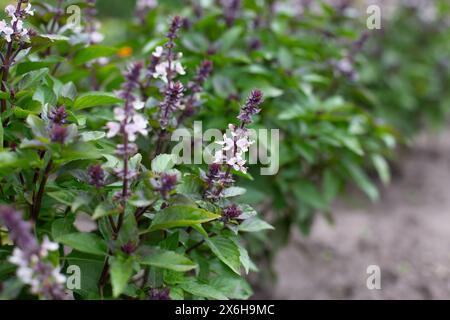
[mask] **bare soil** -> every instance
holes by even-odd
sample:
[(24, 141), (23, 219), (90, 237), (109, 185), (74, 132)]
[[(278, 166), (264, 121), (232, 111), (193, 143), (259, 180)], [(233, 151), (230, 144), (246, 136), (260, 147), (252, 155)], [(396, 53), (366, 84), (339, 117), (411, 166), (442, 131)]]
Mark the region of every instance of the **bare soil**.
[[(400, 170), (394, 175), (392, 185), (382, 189), (381, 201), (372, 205), (362, 194), (354, 192), (337, 202), (334, 207), (335, 224), (331, 225), (322, 218), (318, 219), (309, 238), (303, 237), (297, 233), (289, 246), (280, 252), (276, 267), (279, 277), (273, 298), (282, 299), (450, 299), (450, 130), (439, 135), (422, 135), (402, 157), (398, 164)], [(366, 285), (367, 274), (366, 270), (369, 265), (378, 265), (381, 269), (381, 290), (369, 290)]]

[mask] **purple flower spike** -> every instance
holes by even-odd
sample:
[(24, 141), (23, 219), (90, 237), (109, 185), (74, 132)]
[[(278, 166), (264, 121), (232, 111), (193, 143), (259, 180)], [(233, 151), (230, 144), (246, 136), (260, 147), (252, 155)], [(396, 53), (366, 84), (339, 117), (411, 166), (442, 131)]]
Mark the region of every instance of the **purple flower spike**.
[(253, 90), (249, 96), (245, 105), (241, 108), (241, 112), (237, 118), (244, 124), (248, 124), (252, 122), (252, 116), (260, 112), (260, 108), (259, 107), (263, 101), (263, 93), (259, 90)]

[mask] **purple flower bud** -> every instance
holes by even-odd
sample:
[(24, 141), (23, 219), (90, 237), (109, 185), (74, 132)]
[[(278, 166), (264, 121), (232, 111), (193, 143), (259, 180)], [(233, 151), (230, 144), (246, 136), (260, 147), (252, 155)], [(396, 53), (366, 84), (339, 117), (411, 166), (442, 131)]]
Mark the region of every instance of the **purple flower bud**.
[(64, 144), (66, 140), (68, 135), (68, 131), (66, 127), (59, 125), (55, 125), (51, 127), (50, 138), (53, 143), (54, 142), (62, 144)]
[(169, 194), (174, 190), (178, 182), (178, 178), (176, 174), (161, 173), (160, 177), (151, 179), (151, 183), (154, 188), (154, 190), (160, 192), (161, 195), (163, 199), (167, 199)]
[(133, 254), (136, 251), (137, 247), (133, 242), (130, 241), (125, 244), (121, 246), (121, 250), (126, 254), (129, 255)]
[(92, 165), (88, 170), (89, 179), (89, 183), (97, 188), (100, 188), (104, 186), (105, 174), (100, 164), (96, 164), (98, 165)]
[(238, 217), (242, 214), (242, 210), (235, 204), (232, 204), (230, 205), (224, 209), (223, 208), (222, 217), (224, 221), (228, 221), (234, 219)]
[(214, 163), (209, 166), (208, 171), (203, 178), (207, 185), (205, 192), (205, 197), (214, 201), (218, 200), (222, 195), (221, 191), (225, 188), (231, 186), (234, 181), (233, 177), (222, 170), (222, 166), (218, 163)]
[(259, 107), (262, 102), (263, 102), (263, 93), (259, 90), (253, 90), (249, 96), (246, 103), (241, 109), (239, 116), (237, 118), (244, 124), (248, 124), (252, 122), (252, 116), (260, 112), (260, 108)]
[(166, 37), (170, 39), (169, 43), (176, 39), (178, 35), (177, 34), (179, 29), (182, 27), (183, 23), (183, 19), (179, 16), (175, 16), (172, 20), (169, 30)]
[(53, 124), (62, 125), (66, 123), (66, 119), (68, 115), (64, 106), (63, 106), (56, 108), (51, 111), (49, 117)]
[(260, 49), (262, 45), (261, 41), (257, 38), (254, 38), (249, 41), (248, 46), (251, 51), (255, 50), (259, 50)]
[(161, 289), (151, 289), (149, 293), (149, 300), (171, 300), (170, 295), (170, 289), (168, 288), (165, 288)]

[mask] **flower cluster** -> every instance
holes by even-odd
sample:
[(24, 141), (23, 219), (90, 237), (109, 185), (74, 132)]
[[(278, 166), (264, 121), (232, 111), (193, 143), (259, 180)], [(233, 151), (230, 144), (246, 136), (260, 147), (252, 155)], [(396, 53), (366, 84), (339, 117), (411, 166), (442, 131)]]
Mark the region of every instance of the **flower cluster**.
[(10, 237), (16, 246), (13, 251), (13, 255), (9, 259), (10, 262), (18, 267), (16, 273), (18, 278), (25, 284), (30, 285), (32, 293), (41, 296), (46, 299), (55, 299), (59, 300), (66, 299), (63, 285), (67, 279), (60, 273), (59, 269), (54, 267), (50, 262), (45, 261), (50, 251), (55, 251), (59, 249), (58, 244), (50, 241), (46, 236), (40, 245), (32, 233), (32, 226), (29, 222), (22, 220), (21, 215), (10, 207), (0, 206), (0, 218), (9, 230)]
[(175, 174), (165, 173), (161, 173), (161, 175), (160, 176), (156, 178), (152, 178), (150, 182), (151, 182), (152, 185), (154, 190), (160, 193), (162, 198), (166, 200), (169, 196), (170, 192), (174, 190), (178, 182), (178, 176)]
[(11, 19), (10, 25), (4, 20), (0, 20), (0, 32), (6, 40), (7, 42), (11, 42), (14, 39), (21, 41), (27, 41), (29, 38), (29, 33), (28, 29), (24, 28), (23, 19), (29, 16), (33, 16), (35, 11), (31, 9), (31, 5), (29, 2), (26, 7), (22, 9), (22, 5), (28, 1), (19, 0), (17, 6), (12, 5), (8, 5), (4, 10)]
[(182, 25), (183, 19), (179, 16), (175, 16), (172, 21), (168, 31), (167, 36), (168, 40), (164, 47), (157, 47), (153, 53), (152, 56), (157, 60), (158, 64), (154, 66), (153, 78), (159, 78), (170, 86), (171, 80), (175, 74), (179, 74), (184, 75), (185, 71), (183, 67), (179, 61), (182, 57), (181, 53), (176, 54), (173, 50), (176, 47), (175, 40), (178, 36), (178, 32)]
[[(231, 138), (226, 134), (223, 135), (223, 141), (216, 142), (221, 145), (221, 149), (215, 152), (213, 164), (209, 166), (208, 173), (202, 177), (207, 185), (205, 191), (204, 196), (214, 201), (222, 198), (222, 191), (227, 187), (232, 185), (233, 181), (231, 173), (231, 169), (245, 173), (248, 171), (245, 166), (246, 162), (243, 155), (248, 152), (249, 148), (255, 141), (250, 140), (249, 131), (244, 127), (252, 121), (251, 117), (261, 111), (259, 107), (263, 100), (263, 93), (259, 90), (253, 90), (249, 96), (245, 104), (242, 108), (238, 117), (242, 121), (239, 127), (229, 123), (229, 130), (231, 133)], [(224, 163), (228, 169), (225, 172), (221, 169)]]
[(233, 219), (237, 218), (242, 214), (242, 210), (235, 204), (232, 204), (223, 209), (222, 214), (222, 220), (226, 222)]
[(171, 60), (161, 61), (163, 56), (163, 48), (159, 45), (152, 54), (153, 57), (158, 60), (159, 63), (155, 65), (152, 75), (155, 79), (160, 79), (167, 83), (169, 82), (169, 76), (173, 76), (175, 74), (185, 75), (186, 73), (180, 61), (178, 60), (182, 58), (182, 53), (178, 53), (176, 59)]
[(142, 68), (142, 63), (136, 63), (130, 67), (128, 71), (125, 75), (125, 81), (122, 86), (122, 90), (118, 93), (119, 97), (125, 100), (125, 107), (123, 108), (118, 107), (114, 109), (115, 120), (107, 123), (108, 132), (106, 137), (111, 138), (119, 134), (126, 136), (127, 141), (131, 141), (134, 142), (139, 134), (146, 136), (148, 135), (147, 126), (147, 120), (141, 115), (135, 112), (144, 108), (145, 103), (139, 100), (135, 97), (134, 92), (139, 86), (139, 79)]
[(51, 110), (51, 111), (48, 118), (52, 121), (53, 125), (54, 124), (62, 125), (66, 123), (66, 119), (68, 115), (64, 106), (62, 106)]
[(204, 194), (205, 198), (215, 201), (222, 197), (222, 191), (226, 188), (230, 186), (234, 183), (233, 176), (222, 170), (221, 165), (217, 163), (214, 163), (208, 166), (208, 172), (202, 174), (202, 179), (206, 182), (207, 186)]
[(216, 151), (214, 158), (214, 163), (220, 164), (224, 162), (235, 170), (240, 171), (246, 173), (247, 169), (245, 166), (246, 161), (243, 157), (253, 143), (255, 142), (249, 139), (249, 132), (243, 127), (236, 128), (233, 124), (229, 124), (229, 129), (231, 133), (231, 138), (226, 135), (228, 134), (223, 134), (223, 141), (218, 141), (217, 143), (222, 146), (221, 150)]
[(165, 288), (161, 289), (151, 289), (149, 293), (149, 300), (171, 300), (170, 295), (170, 289), (168, 288)]
[(89, 183), (97, 188), (100, 188), (104, 186), (105, 182), (105, 173), (100, 164), (96, 164), (89, 167), (88, 171), (88, 175)]
[(64, 106), (62, 106), (51, 110), (47, 118), (50, 120), (50, 138), (52, 142), (63, 144), (65, 143), (68, 137), (69, 133), (67, 127), (63, 125), (66, 123), (66, 119), (68, 115)]

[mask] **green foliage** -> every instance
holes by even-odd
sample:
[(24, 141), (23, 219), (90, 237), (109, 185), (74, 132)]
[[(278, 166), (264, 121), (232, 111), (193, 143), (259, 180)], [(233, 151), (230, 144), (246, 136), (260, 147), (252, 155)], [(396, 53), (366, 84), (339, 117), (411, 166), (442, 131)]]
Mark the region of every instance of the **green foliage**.
[[(268, 10), (273, 1), (245, 1), (233, 21), (226, 21), (226, 9), (212, 1), (195, 2), (161, 1), (160, 5), (134, 20), (106, 20), (106, 45), (94, 44), (85, 34), (93, 15), (82, 21), (82, 33), (64, 27), (69, 17), (56, 15), (43, 4), (27, 22), (35, 28), (37, 35), (11, 42), (11, 52), (5, 51), (10, 44), (1, 36), (2, 54), (16, 54), (11, 65), (2, 67), (0, 139), (0, 203), (16, 208), (34, 225), (39, 242), (47, 236), (62, 247), (47, 258), (64, 270), (73, 265), (80, 267), (81, 286), (72, 290), (75, 299), (142, 299), (163, 297), (166, 289), (171, 299), (248, 299), (253, 293), (245, 275), (261, 270), (263, 275), (270, 273), (270, 263), (295, 227), (307, 235), (319, 213), (331, 220), (333, 202), (349, 184), (354, 184), (374, 202), (380, 197), (374, 172), (385, 185), (390, 181), (389, 162), (397, 142), (409, 137), (428, 123), (441, 123), (448, 110), (450, 98), (446, 85), (449, 80), (448, 58), (450, 40), (448, 33), (448, 10), (442, 1), (437, 20), (421, 21), (414, 10), (401, 8), (387, 23), (384, 32), (371, 32), (365, 49), (361, 44), (365, 23), (320, 0), (315, 9), (306, 8), (300, 17), (294, 10)], [(194, 121), (202, 121), (203, 129), (216, 128), (223, 130), (236, 121), (243, 100), (255, 87), (262, 91), (265, 99), (252, 128), (280, 129), (279, 152), (273, 149), (272, 156), (279, 156), (279, 169), (276, 175), (259, 175), (264, 164), (252, 166), (247, 174), (229, 169), (226, 175), (237, 179), (235, 185), (221, 185), (219, 200), (207, 197), (206, 165), (180, 164), (170, 152), (171, 143), (166, 137), (180, 126), (189, 131)], [(147, 131), (133, 141), (122, 126), (116, 137), (104, 128), (121, 117), (115, 109), (128, 108), (133, 101), (119, 90), (130, 84), (131, 74), (122, 72), (133, 62), (143, 61), (146, 71), (151, 68), (152, 52), (166, 41), (167, 17), (181, 12), (186, 17), (175, 50), (185, 53), (181, 61), (187, 72), (178, 79), (188, 88), (184, 96), (190, 96), (196, 68), (205, 59), (213, 61), (214, 71), (195, 98), (194, 112), (180, 124), (163, 126), (159, 113), (168, 85), (147, 72), (133, 93), (144, 105), (139, 114), (145, 118)], [(0, 298), (27, 298), (30, 290), (15, 277), (15, 267), (6, 262), (14, 245), (7, 236), (14, 231), (2, 229), (0, 233), (0, 281), (5, 289), (0, 292)], [(99, 4), (101, 14), (126, 15), (124, 7), (115, 7), (104, 1)], [(229, 218), (224, 212), (234, 205), (241, 215)], [(122, 152), (132, 142), (136, 144), (136, 153)], [(54, 120), (59, 111), (64, 114), (62, 123)], [(164, 177), (173, 182), (161, 187)], [(174, 115), (181, 120), (183, 109)]]

